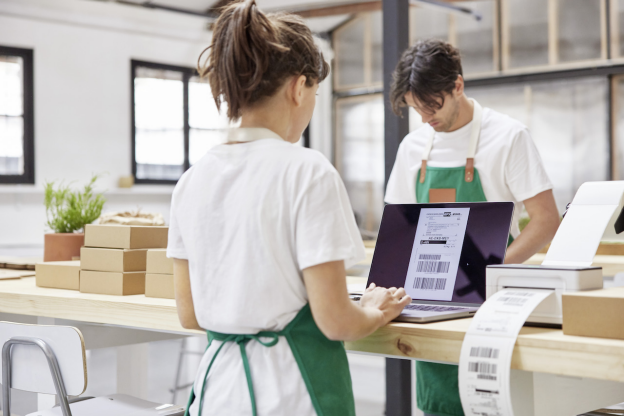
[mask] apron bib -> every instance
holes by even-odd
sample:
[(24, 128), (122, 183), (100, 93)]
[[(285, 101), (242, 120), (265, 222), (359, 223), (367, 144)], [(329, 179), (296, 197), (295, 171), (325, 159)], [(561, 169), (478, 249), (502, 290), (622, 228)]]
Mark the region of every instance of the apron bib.
[[(296, 361), (309, 394), (314, 408), (318, 416), (355, 416), (355, 408), (350, 375), (346, 353), (342, 342), (329, 340), (318, 328), (312, 316), (309, 304), (306, 304), (289, 324), (280, 332), (262, 331), (256, 334), (226, 334), (208, 331), (209, 347), (213, 340), (222, 341), (209, 364), (203, 379), (198, 416), (202, 415), (204, 395), (209, 371), (221, 349), (228, 342), (236, 342), (239, 346), (247, 381), (247, 385), (250, 396), (253, 416), (257, 415), (255, 397), (250, 368), (245, 348), (246, 343), (253, 340), (267, 347), (276, 345), (280, 336), (285, 337)], [(185, 414), (189, 416), (189, 408), (197, 397), (192, 389)]]
[[(483, 202), (487, 201), (483, 190), (478, 171), (474, 168), (474, 157), (476, 153), (481, 128), (482, 114), (482, 108), (476, 101), (472, 100), (474, 106), (470, 142), (465, 166), (452, 168), (431, 167), (427, 166), (430, 153), (433, 145), (435, 130), (431, 135), (423, 153), (421, 167), (418, 173), (415, 192), (418, 203), (469, 202)], [(464, 416), (458, 389), (458, 365), (453, 365), (416, 361), (417, 375), (417, 400), (418, 406), (422, 411), (438, 416)], [(510, 236), (508, 245), (514, 239)]]

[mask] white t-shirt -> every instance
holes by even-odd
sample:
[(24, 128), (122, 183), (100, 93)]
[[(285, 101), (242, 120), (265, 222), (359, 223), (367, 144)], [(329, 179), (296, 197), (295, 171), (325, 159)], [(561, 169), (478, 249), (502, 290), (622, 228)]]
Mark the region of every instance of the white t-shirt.
[[(212, 149), (180, 179), (173, 193), (167, 256), (189, 260), (191, 288), (196, 316), (201, 328), (224, 333), (256, 333), (262, 330), (278, 331), (284, 328), (308, 301), (301, 271), (308, 267), (336, 260), (344, 260), (347, 267), (364, 258), (364, 247), (345, 188), (337, 172), (324, 156), (316, 151), (292, 145), (267, 129), (236, 129), (231, 131), (229, 141), (244, 141), (249, 143), (219, 145)], [(247, 346), (259, 415), (315, 415), (302, 377), (286, 340), (281, 336), (278, 344), (267, 348), (252, 340)], [(251, 405), (238, 344), (230, 343), (222, 349), (211, 370), (204, 402), (204, 415), (251, 415)], [(195, 392), (199, 396), (206, 368), (220, 342), (214, 342), (202, 359), (195, 385)], [(199, 400), (196, 400), (190, 414), (196, 415)]]
[[(474, 162), (475, 168), (478, 172), (486, 199), (493, 202), (510, 201), (515, 203), (514, 218), (511, 231), (514, 238), (519, 234), (518, 222), (523, 208), (522, 202), (542, 192), (553, 188), (545, 170), (540, 156), (526, 127), (518, 121), (488, 108), (484, 108), (480, 135)], [(404, 137), (399, 147), (395, 164), (389, 179), (385, 197), (386, 203), (417, 203), (416, 192), (416, 176), (421, 166), (422, 154), (433, 129), (428, 123)], [(465, 166), (473, 121), (459, 129), (448, 133), (435, 133), (433, 148), (429, 156), (428, 167), (454, 167)]]

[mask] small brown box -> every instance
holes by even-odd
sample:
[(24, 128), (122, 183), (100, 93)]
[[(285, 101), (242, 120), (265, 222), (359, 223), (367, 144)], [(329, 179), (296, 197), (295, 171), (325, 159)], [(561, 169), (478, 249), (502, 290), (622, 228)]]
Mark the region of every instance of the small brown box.
[(563, 334), (568, 335), (573, 335), (617, 339), (624, 339), (624, 287), (616, 287), (607, 289), (588, 291), (564, 293), (562, 298), (563, 320)]
[(117, 225), (95, 225), (91, 224), (85, 226), (85, 241), (84, 246), (89, 247), (127, 249), (167, 248), (168, 227), (160, 226), (139, 226)]
[(131, 250), (125, 249), (111, 249), (101, 248), (81, 247), (81, 270), (120, 272), (145, 271), (146, 266), (147, 249), (142, 249)]
[(166, 253), (166, 249), (151, 249), (147, 251), (147, 267), (146, 269), (147, 273), (166, 274), (173, 274), (173, 259), (167, 258)]
[(112, 295), (133, 295), (145, 293), (145, 272), (108, 272), (80, 270), (80, 292), (85, 293), (92, 293)]
[(152, 274), (146, 274), (145, 295), (147, 297), (175, 299), (174, 290), (174, 283), (172, 274)]
[(80, 261), (59, 261), (55, 262), (51, 262), (37, 263), (35, 267), (36, 281), (36, 285), (40, 287), (56, 288), (61, 289), (79, 290), (80, 274)]

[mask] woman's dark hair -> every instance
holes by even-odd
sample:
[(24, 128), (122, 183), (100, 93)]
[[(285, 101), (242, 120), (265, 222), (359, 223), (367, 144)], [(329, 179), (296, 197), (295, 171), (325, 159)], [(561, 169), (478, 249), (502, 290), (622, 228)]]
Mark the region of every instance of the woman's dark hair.
[(459, 50), (448, 43), (439, 40), (429, 39), (430, 40), (419, 41), (404, 52), (393, 74), (393, 80), (390, 93), (390, 100), (395, 113), (400, 116), (400, 107), (407, 106), (404, 97), (409, 91), (421, 103), (425, 106), (425, 109), (434, 112), (442, 107), (444, 103), (445, 94), (451, 93), (455, 86), (458, 76), (463, 74)]
[[(217, 106), (220, 110), (222, 101), (228, 103), (228, 119), (233, 120), (240, 118), (242, 110), (275, 93), (290, 76), (306, 76), (306, 84), (309, 88), (316, 82), (320, 82), (328, 75), (329, 67), (322, 54), (314, 42), (312, 33), (300, 17), (284, 13), (265, 14), (258, 9), (255, 0), (244, 0), (224, 8), (214, 26), (211, 44), (200, 56), (198, 62), (198, 72), (203, 77), (207, 77)], [(208, 50), (208, 56), (204, 63), (201, 62), (202, 55)]]

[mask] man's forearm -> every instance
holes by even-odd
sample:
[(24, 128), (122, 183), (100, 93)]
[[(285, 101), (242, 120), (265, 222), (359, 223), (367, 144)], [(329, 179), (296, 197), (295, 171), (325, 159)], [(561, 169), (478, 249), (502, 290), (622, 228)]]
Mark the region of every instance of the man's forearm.
[(554, 222), (552, 218), (543, 218), (539, 217), (531, 220), (522, 232), (508, 248), (505, 263), (510, 264), (517, 264), (522, 263), (527, 260), (552, 240), (557, 230), (559, 224), (558, 219)]

